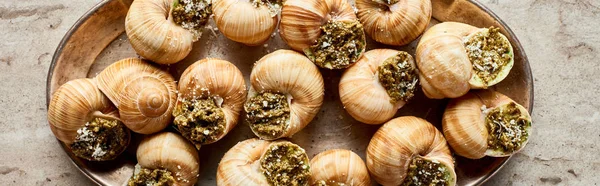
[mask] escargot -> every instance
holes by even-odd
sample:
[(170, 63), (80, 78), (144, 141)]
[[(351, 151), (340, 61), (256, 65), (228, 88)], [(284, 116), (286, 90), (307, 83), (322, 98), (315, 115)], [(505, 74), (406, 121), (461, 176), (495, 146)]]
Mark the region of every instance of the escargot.
[(125, 150), (129, 143), (130, 139), (130, 131), (123, 124), (120, 120), (117, 110), (107, 97), (104, 96), (97, 87), (96, 83), (91, 79), (74, 79), (60, 86), (53, 95), (50, 101), (48, 112), (48, 119), (51, 130), (58, 139), (67, 145), (76, 156), (87, 160), (96, 161), (110, 160), (114, 159)]
[(341, 101), (345, 109), (352, 117), (361, 122), (369, 124), (380, 124), (386, 122), (394, 116), (397, 110), (413, 97), (418, 81), (418, 74), (415, 63), (412, 57), (406, 52), (389, 49), (375, 49), (365, 53), (356, 64), (348, 68), (343, 74), (340, 80), (339, 87), (339, 92)]
[(272, 141), (267, 141), (253, 138), (240, 142), (226, 152), (219, 164), (216, 177), (218, 186), (231, 186), (242, 185), (249, 186), (270, 185), (274, 186), (281, 185), (308, 185), (310, 177), (310, 166), (308, 156), (303, 148), (293, 143), (284, 140)]
[(193, 42), (197, 41), (201, 35), (201, 30), (205, 25), (212, 13), (212, 0), (134, 0), (130, 7), (125, 20), (125, 31), (130, 42), (135, 51), (141, 56), (154, 62), (162, 64), (170, 64), (178, 62), (187, 56), (190, 52), (192, 48)]
[(453, 160), (446, 142), (443, 135), (430, 123), (423, 119), (411, 116), (403, 116), (391, 120), (384, 124), (373, 136), (367, 148), (366, 155), (366, 161), (367, 167), (372, 176), (379, 184), (386, 185), (440, 185), (453, 186), (456, 182), (456, 177)]
[(172, 110), (175, 104), (177, 98), (174, 78), (168, 73), (154, 66), (143, 60), (135, 58), (128, 58), (116, 62), (112, 64), (99, 73), (95, 78), (99, 88), (114, 104), (118, 109), (122, 122), (130, 129), (135, 132), (143, 134), (149, 134), (157, 132), (165, 128), (172, 120)]
[(255, 63), (250, 76), (250, 82), (251, 86), (248, 95), (244, 108), (247, 114), (246, 117), (251, 129), (256, 135), (262, 139), (272, 140), (284, 137), (290, 137), (305, 127), (314, 117), (318, 112), (323, 102), (324, 96), (324, 84), (323, 79), (317, 67), (301, 54), (290, 50), (278, 50), (265, 56)]
[(460, 97), (468, 92), (471, 88), (480, 89), (495, 85), (504, 79), (510, 71), (514, 63), (514, 56), (512, 46), (506, 37), (500, 33), (498, 28), (493, 27), (489, 28), (477, 28), (466, 24), (453, 22), (445, 22), (434, 26), (425, 32), (418, 44), (416, 55), (417, 65), (420, 71), (420, 79), (423, 91), (427, 97), (436, 99)]
[(135, 167), (133, 176), (128, 180), (127, 185), (131, 186), (144, 185), (166, 185), (189, 186), (194, 185), (197, 181), (199, 170), (199, 159), (197, 151), (192, 144), (182, 137), (173, 132), (162, 132), (145, 137), (140, 143), (136, 151), (136, 155), (138, 163)]
[(351, 6), (346, 0), (286, 0), (281, 13), (280, 34), (282, 38), (292, 49), (303, 52), (316, 64), (321, 68), (334, 69), (341, 69), (346, 68), (354, 63), (360, 58), (366, 47), (366, 40), (362, 24), (360, 23)]
[(278, 15), (281, 10), (283, 0), (246, 0), (242, 1), (238, 0), (216, 0), (213, 5), (214, 19), (219, 30), (228, 38), (234, 41), (253, 46), (261, 44), (268, 40), (271, 36), (279, 21)]
[(522, 149), (527, 143), (531, 134), (531, 125), (532, 121), (528, 112), (525, 108), (501, 93), (489, 90), (479, 90), (481, 91), (470, 92), (460, 98), (452, 99), (447, 106), (442, 119), (443, 131), (449, 144), (457, 155), (472, 159), (479, 159), (485, 156), (500, 157), (510, 156)]
[(355, 153), (349, 150), (341, 149), (335, 149), (322, 152), (313, 157), (310, 162), (311, 181), (311, 185), (323, 186), (336, 185), (361, 186), (367, 186), (371, 184), (371, 182), (369, 174), (365, 164), (361, 158)]
[(363, 25), (367, 34), (376, 41), (382, 43), (389, 45), (406, 45), (414, 40), (425, 31), (430, 21), (432, 13), (431, 1), (423, 0), (356, 0), (357, 15)]
[(227, 61), (216, 59), (204, 59), (194, 63), (184, 71), (179, 81), (178, 88), (179, 94), (177, 102), (173, 111), (174, 123), (183, 136), (199, 147), (200, 145), (214, 143), (223, 137), (234, 128), (237, 123), (239, 114), (243, 106), (246, 96), (246, 90), (244, 78), (242, 74), (236, 66)]

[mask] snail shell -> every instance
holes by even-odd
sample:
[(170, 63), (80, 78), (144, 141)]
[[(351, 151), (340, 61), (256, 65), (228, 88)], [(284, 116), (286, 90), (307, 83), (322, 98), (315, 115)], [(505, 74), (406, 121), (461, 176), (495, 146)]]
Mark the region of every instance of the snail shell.
[(246, 45), (255, 46), (263, 43), (268, 40), (275, 29), (279, 20), (277, 15), (281, 9), (281, 5), (270, 1), (259, 0), (258, 2), (250, 0), (251, 1), (229, 0), (216, 0), (213, 8), (214, 14), (214, 19), (218, 28), (226, 37), (234, 41), (246, 44)]
[(170, 132), (162, 132), (148, 136), (141, 142), (136, 152), (138, 163), (142, 168), (151, 169), (165, 169), (171, 172), (175, 179), (174, 185), (182, 186), (195, 185), (198, 177), (199, 169), (199, 159), (198, 154), (194, 146), (185, 139), (177, 134)]
[(367, 34), (371, 36), (375, 41), (389, 45), (405, 45), (416, 39), (427, 27), (430, 21), (432, 12), (431, 1), (415, 0), (402, 0), (388, 5), (389, 0), (356, 0), (356, 6), (358, 10), (357, 15), (364, 27)]
[[(435, 166), (442, 166), (445, 170), (441, 172), (447, 176), (446, 185), (455, 185), (456, 180), (456, 176), (452, 157), (443, 135), (431, 124), (423, 119), (411, 116), (405, 116), (390, 120), (377, 131), (372, 138), (367, 148), (366, 155), (367, 168), (375, 180), (382, 185), (399, 185), (408, 181), (412, 178), (409, 174), (413, 160), (418, 159), (431, 162), (437, 162)], [(417, 166), (416, 173), (426, 168)], [(430, 183), (424, 183), (425, 186)]]
[(495, 85), (505, 78), (512, 67), (514, 62), (512, 48), (504, 35), (499, 34), (502, 41), (508, 43), (509, 47), (508, 54), (510, 59), (505, 66), (501, 67), (496, 78), (488, 82), (484, 82), (477, 74), (472, 61), (470, 61), (469, 54), (467, 48), (466, 41), (483, 33), (489, 33), (489, 29), (485, 28), (480, 29), (466, 24), (453, 22), (445, 22), (436, 25), (427, 30), (419, 42), (417, 48), (416, 57), (417, 63), (420, 73), (420, 79), (423, 91), (427, 97), (436, 99), (451, 98), (456, 98), (465, 94), (472, 88), (485, 88)]
[[(489, 90), (482, 90), (480, 91), (470, 92), (460, 98), (452, 99), (447, 106), (442, 119), (443, 131), (448, 143), (457, 154), (464, 157), (472, 159), (479, 159), (485, 156), (500, 157), (509, 156), (521, 150), (527, 143), (531, 134), (531, 118), (528, 112), (525, 108), (503, 94)], [(514, 150), (510, 151), (503, 149), (497, 149), (491, 148), (488, 141), (490, 140), (490, 131), (489, 124), (486, 120), (491, 111), (497, 108), (505, 107), (510, 104), (514, 104), (520, 113), (519, 118), (526, 121), (526, 125), (522, 126), (524, 130), (516, 130), (519, 136), (523, 136), (525, 138)], [(512, 127), (510, 131), (516, 131)]]
[(255, 63), (250, 76), (250, 81), (251, 87), (248, 96), (248, 101), (252, 98), (263, 92), (270, 92), (282, 94), (286, 96), (290, 111), (289, 113), (288, 124), (281, 135), (277, 136), (272, 136), (260, 135), (252, 126), (251, 129), (256, 135), (262, 139), (272, 140), (284, 137), (290, 137), (305, 127), (314, 117), (318, 112), (323, 102), (324, 96), (324, 84), (323, 79), (317, 67), (307, 58), (299, 53), (289, 50), (278, 50), (265, 56)]
[[(68, 82), (59, 87), (53, 95), (48, 108), (48, 120), (50, 124), (50, 128), (54, 135), (61, 141), (70, 147), (77, 140), (78, 130), (83, 128), (89, 122), (96, 118), (101, 118), (111, 120), (119, 120), (119, 115), (117, 110), (107, 97), (102, 94), (98, 88), (94, 80), (90, 79), (76, 79)], [(102, 160), (109, 160), (115, 158), (124, 151), (129, 143), (130, 136), (130, 132), (123, 127), (125, 131), (125, 139), (119, 139), (123, 141), (125, 145), (116, 150), (115, 156), (107, 157), (89, 157), (78, 154), (75, 154), (82, 158), (95, 161)], [(120, 140), (112, 138), (111, 140)]]
[[(176, 108), (180, 105), (182, 100), (190, 100), (198, 98), (211, 97), (220, 101), (218, 106), (222, 111), (225, 117), (225, 124), (223, 133), (212, 140), (207, 141), (199, 144), (208, 144), (216, 142), (222, 138), (236, 126), (239, 114), (243, 106), (246, 96), (246, 88), (244, 78), (242, 74), (236, 66), (230, 62), (218, 59), (209, 59), (211, 58), (198, 61), (191, 65), (183, 72), (178, 85), (179, 97)], [(184, 135), (187, 139), (189, 137)]]
[[(307, 185), (310, 177), (310, 170), (308, 157), (303, 149), (297, 145), (287, 141), (282, 140), (276, 141), (267, 141), (254, 138), (240, 142), (233, 147), (224, 155), (219, 164), (217, 171), (217, 186), (232, 186), (243, 185), (247, 186), (278, 185), (278, 184), (271, 184), (269, 180), (275, 179), (278, 174), (267, 174), (268, 172), (263, 165), (266, 161), (268, 155), (274, 147), (288, 146), (297, 149), (301, 154), (299, 158), (302, 163), (300, 164), (290, 164), (294, 167), (290, 170), (301, 172), (303, 176), (293, 175), (290, 181), (295, 181), (297, 185)], [(288, 185), (286, 184), (279, 184), (282, 185)]]
[(132, 46), (139, 55), (154, 62), (162, 64), (170, 64), (178, 62), (187, 56), (192, 49), (193, 42), (197, 39), (198, 36), (175, 23), (171, 14), (173, 0), (134, 0), (130, 7), (125, 22), (125, 31)]
[(134, 58), (128, 58), (116, 62), (112, 64), (98, 74), (96, 78), (99, 88), (115, 105), (119, 110), (120, 117), (124, 124), (130, 129), (135, 132), (143, 134), (149, 134), (157, 132), (165, 128), (172, 120), (172, 110), (176, 101), (175, 81), (170, 74), (140, 59)]
[(320, 183), (325, 183), (325, 185), (329, 185), (332, 183), (339, 183), (351, 186), (367, 186), (371, 184), (369, 173), (363, 160), (355, 153), (351, 151), (342, 149), (335, 149), (322, 152), (312, 158), (310, 165), (311, 165), (311, 185), (317, 185)]
[[(402, 100), (393, 101), (386, 89), (381, 83), (379, 79), (379, 68), (389, 58), (398, 55), (400, 51), (389, 49), (374, 49), (365, 53), (356, 64), (347, 69), (342, 76), (339, 85), (339, 90), (340, 98), (345, 109), (352, 117), (361, 122), (368, 124), (380, 124), (385, 122), (392, 118), (396, 113), (398, 109), (402, 107), (406, 102)], [(408, 63), (416, 69), (415, 62), (409, 54), (406, 54)], [(416, 84), (416, 77), (414, 83)]]

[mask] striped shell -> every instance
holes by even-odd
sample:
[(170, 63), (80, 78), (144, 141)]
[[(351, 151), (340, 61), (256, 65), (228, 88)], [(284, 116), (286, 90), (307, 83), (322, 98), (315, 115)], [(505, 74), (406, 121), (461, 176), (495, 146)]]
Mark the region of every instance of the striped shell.
[(277, 15), (271, 12), (271, 10), (266, 6), (261, 6), (255, 7), (251, 1), (227, 0), (219, 0), (214, 2), (213, 8), (214, 14), (214, 19), (219, 30), (228, 38), (234, 41), (246, 44), (250, 46), (254, 46), (262, 44), (270, 38), (276, 27), (279, 20)]
[(322, 152), (313, 157), (310, 164), (311, 180), (311, 184), (315, 185), (318, 181), (323, 181), (327, 183), (342, 183), (349, 186), (367, 186), (371, 185), (369, 173), (363, 160), (355, 153), (349, 150), (341, 149), (335, 149)]

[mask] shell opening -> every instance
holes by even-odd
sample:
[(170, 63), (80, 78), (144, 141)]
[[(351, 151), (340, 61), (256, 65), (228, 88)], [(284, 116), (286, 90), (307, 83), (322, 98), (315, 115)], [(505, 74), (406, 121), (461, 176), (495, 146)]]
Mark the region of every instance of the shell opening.
[(262, 171), (270, 185), (308, 185), (310, 174), (310, 170), (308, 157), (303, 149), (297, 145), (287, 142), (289, 143), (281, 143), (270, 146), (261, 159), (260, 163)]
[(496, 108), (489, 110), (485, 118), (485, 121), (488, 132), (488, 149), (495, 151), (504, 152), (509, 154), (522, 148), (522, 147), (527, 140), (529, 136), (527, 129), (531, 126), (531, 121), (525, 117), (525, 115), (513, 101), (509, 103)]
[(199, 149), (201, 145), (217, 141), (224, 134), (226, 124), (225, 115), (222, 109), (218, 105), (219, 99), (212, 97), (207, 98), (183, 99), (179, 100), (173, 111), (174, 123), (178, 130), (185, 138), (189, 140)]
[(317, 181), (315, 185), (318, 186), (348, 186), (344, 183), (339, 182), (328, 180), (329, 181), (322, 180), (318, 180), (320, 181)]
[(270, 139), (275, 139), (284, 134), (290, 123), (290, 107), (288, 102), (288, 98), (285, 94), (277, 93), (263, 92), (249, 99), (244, 106), (246, 113), (247, 122), (248, 122), (253, 132), (261, 138)]
[(141, 169), (135, 171), (140, 171), (136, 173), (129, 179), (127, 186), (136, 186), (157, 185), (172, 185), (175, 183), (175, 179), (172, 172), (169, 171), (165, 169), (153, 169), (153, 170), (145, 168), (141, 168)]
[(77, 130), (77, 135), (75, 141), (70, 146), (71, 150), (76, 156), (93, 161), (102, 161), (114, 159), (125, 150), (129, 142), (130, 135), (128, 129), (119, 120), (100, 118), (93, 118), (92, 120)]
[(363, 52), (366, 46), (364, 33), (362, 24), (357, 19), (352, 21), (330, 21), (320, 27), (321, 31), (321, 34), (314, 45), (312, 45), (304, 51), (308, 58), (320, 67), (330, 69), (340, 69), (348, 67), (357, 61)]
[(193, 33), (196, 39), (200, 37), (201, 33), (200, 29), (204, 28), (209, 19), (212, 14), (212, 4), (211, 0), (175, 0), (172, 8), (171, 15), (175, 23), (185, 29)]
[(383, 64), (378, 67), (378, 78), (380, 83), (386, 90), (391, 99), (390, 102), (394, 103), (398, 101), (407, 101), (411, 99), (414, 95), (414, 94), (418, 80), (418, 74), (416, 68), (414, 64), (410, 62), (412, 58), (409, 53), (403, 52), (399, 52), (398, 54), (389, 58), (385, 60)]
[(465, 47), (475, 75), (479, 77), (484, 84), (487, 84), (499, 78), (504, 78), (499, 76), (505, 66), (509, 65), (513, 58), (512, 52), (512, 48), (508, 40), (499, 32), (499, 28), (491, 27), (488, 29), (483, 29), (475, 33), (466, 39), (465, 43)]
[(414, 185), (431, 185), (442, 186), (449, 185), (453, 182), (453, 178), (451, 172), (450, 174), (451, 169), (442, 163), (436, 160), (432, 160), (426, 159), (418, 156), (414, 157), (410, 163), (407, 175), (404, 180), (402, 184), (403, 186)]
[(254, 7), (257, 7), (264, 6), (268, 8), (270, 12), (272, 17), (273, 17), (277, 16), (280, 12), (282, 8), (283, 2), (283, 0), (252, 0), (252, 3)]

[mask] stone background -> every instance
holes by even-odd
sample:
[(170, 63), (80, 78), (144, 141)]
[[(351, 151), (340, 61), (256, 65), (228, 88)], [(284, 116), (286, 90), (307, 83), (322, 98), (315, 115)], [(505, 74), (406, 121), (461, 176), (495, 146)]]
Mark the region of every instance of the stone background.
[[(535, 80), (535, 102), (533, 115), (535, 131), (529, 144), (523, 151), (515, 155), (505, 167), (485, 185), (600, 185), (600, 147), (596, 144), (600, 143), (600, 103), (596, 96), (600, 96), (600, 60), (598, 60), (600, 47), (600, 0), (481, 0), (509, 25), (519, 38), (528, 55)], [(93, 184), (69, 161), (47, 126), (45, 99), (46, 76), (54, 50), (65, 33), (78, 18), (99, 1), (95, 0), (80, 1), (60, 0), (45, 1), (23, 0), (1, 0), (0, 6), (0, 185), (89, 185)]]

